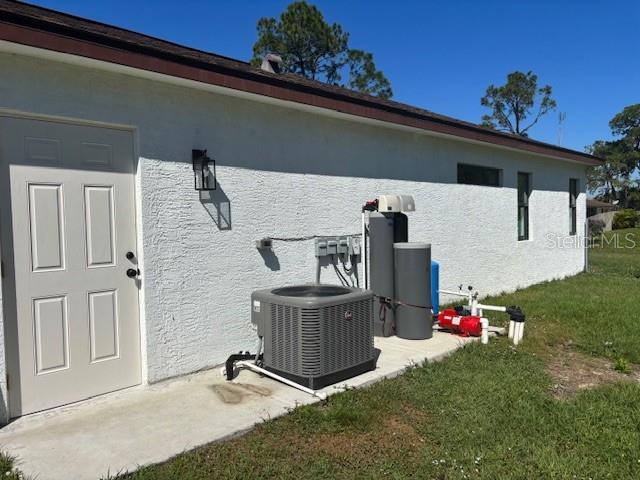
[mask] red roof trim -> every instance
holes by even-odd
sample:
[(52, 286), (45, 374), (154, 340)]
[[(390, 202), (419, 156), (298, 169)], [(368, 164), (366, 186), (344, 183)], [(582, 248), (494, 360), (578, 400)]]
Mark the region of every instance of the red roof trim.
[[(348, 114), (454, 136), (476, 141), (592, 165), (600, 165), (601, 159), (588, 154), (516, 136), (494, 131), (395, 102), (388, 101), (311, 81), (291, 75), (272, 75), (253, 68), (245, 63), (183, 47), (110, 26), (103, 26), (112, 36), (104, 37), (95, 32), (46, 21), (41, 18), (16, 15), (16, 11), (21, 7), (87, 24), (91, 27), (103, 27), (96, 23), (33, 6), (6, 1), (0, 1), (0, 39), (11, 42), (112, 63), (284, 100), (333, 110)], [(114, 32), (121, 34), (119, 39), (114, 37)], [(11, 11), (9, 15), (5, 15), (7, 7)]]

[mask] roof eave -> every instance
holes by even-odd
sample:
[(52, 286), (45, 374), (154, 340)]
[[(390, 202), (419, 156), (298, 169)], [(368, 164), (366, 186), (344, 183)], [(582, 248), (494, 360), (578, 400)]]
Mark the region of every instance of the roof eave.
[(0, 22), (0, 39), (33, 47), (80, 56), (155, 72), (274, 98), (299, 103), (372, 119), (435, 132), (448, 136), (459, 137), (476, 142), (486, 143), (589, 165), (600, 165), (602, 160), (592, 155), (480, 127), (476, 125), (437, 115), (428, 115), (411, 107), (393, 102), (381, 102), (376, 98), (345, 91), (332, 91), (304, 82), (293, 82), (286, 76), (279, 76), (260, 71), (240, 70), (188, 58), (159, 50), (141, 47), (119, 40), (40, 21), (14, 15), (10, 18), (4, 16)]

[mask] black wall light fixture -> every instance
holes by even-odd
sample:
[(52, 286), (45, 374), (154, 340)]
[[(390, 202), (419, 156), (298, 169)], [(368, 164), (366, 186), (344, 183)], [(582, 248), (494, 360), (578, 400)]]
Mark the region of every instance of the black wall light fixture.
[(216, 176), (215, 160), (208, 157), (207, 154), (207, 150), (202, 150), (192, 149), (192, 159), (194, 174), (194, 182), (195, 190), (200, 191), (205, 191), (216, 190), (217, 185)]

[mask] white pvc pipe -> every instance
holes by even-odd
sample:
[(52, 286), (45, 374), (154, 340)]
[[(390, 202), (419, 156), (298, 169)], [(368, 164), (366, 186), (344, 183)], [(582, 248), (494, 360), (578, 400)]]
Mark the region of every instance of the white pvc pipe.
[(475, 305), (478, 309), (494, 311), (501, 312), (506, 312), (506, 307), (502, 306), (496, 306), (481, 304), (479, 303)]
[(255, 358), (255, 364), (257, 364), (260, 360), (260, 355), (262, 351), (263, 341), (263, 337), (258, 336), (260, 337), (258, 337), (259, 340), (258, 341)]
[(505, 333), (505, 328), (501, 327), (493, 326), (489, 325), (488, 330), (490, 333), (494, 333), (498, 335), (504, 335)]
[(515, 322), (516, 324), (513, 340), (514, 345), (518, 345), (522, 341), (524, 333), (524, 326), (525, 322)]
[(515, 323), (517, 323), (512, 320), (509, 322), (508, 337), (509, 339), (513, 340), (514, 337)]
[(480, 320), (482, 329), (481, 332), (481, 343), (486, 345), (489, 341), (489, 335), (488, 337), (489, 327), (489, 323), (488, 319), (484, 318), (480, 318), (482, 319)]
[(523, 322), (515, 322), (514, 334), (513, 339), (513, 344), (517, 346), (520, 342), (522, 338), (522, 334)]
[(316, 264), (315, 282), (316, 284), (320, 284), (321, 283), (320, 278), (321, 280), (321, 262), (320, 257), (317, 257)]
[(469, 294), (458, 291), (443, 290), (439, 290), (439, 293), (447, 294), (452, 295), (464, 297), (468, 297), (468, 295)]
[(253, 363), (246, 361), (238, 361), (235, 366), (241, 367), (245, 367), (256, 372), (272, 378), (283, 383), (323, 400), (327, 399), (327, 394), (323, 392), (316, 392), (316, 391), (298, 384), (292, 381), (260, 367), (259, 367)]
[(362, 213), (361, 225), (362, 235), (362, 242), (361, 249), (363, 269), (364, 285), (364, 290), (368, 289), (368, 259), (367, 236), (366, 217), (366, 213), (364, 210)]

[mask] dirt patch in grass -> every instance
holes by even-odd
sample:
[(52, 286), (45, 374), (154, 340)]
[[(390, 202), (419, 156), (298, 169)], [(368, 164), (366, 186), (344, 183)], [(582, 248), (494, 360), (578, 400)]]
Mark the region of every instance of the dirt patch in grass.
[(405, 410), (406, 415), (394, 415), (385, 419), (372, 429), (360, 432), (356, 431), (348, 431), (336, 433), (320, 433), (309, 435), (292, 434), (283, 437), (282, 441), (304, 455), (321, 455), (330, 458), (334, 464), (346, 468), (356, 469), (375, 465), (383, 458), (401, 460), (406, 463), (418, 460), (420, 450), (424, 445), (426, 440), (417, 432), (415, 426), (420, 423), (424, 416), (424, 412), (408, 407)]
[(595, 388), (599, 386), (621, 382), (640, 382), (640, 371), (635, 365), (630, 373), (626, 374), (616, 371), (611, 360), (598, 357), (593, 357), (577, 352), (566, 346), (560, 346), (548, 357), (546, 369), (552, 380), (552, 392), (554, 397), (558, 399), (567, 399), (572, 397), (583, 390)]

